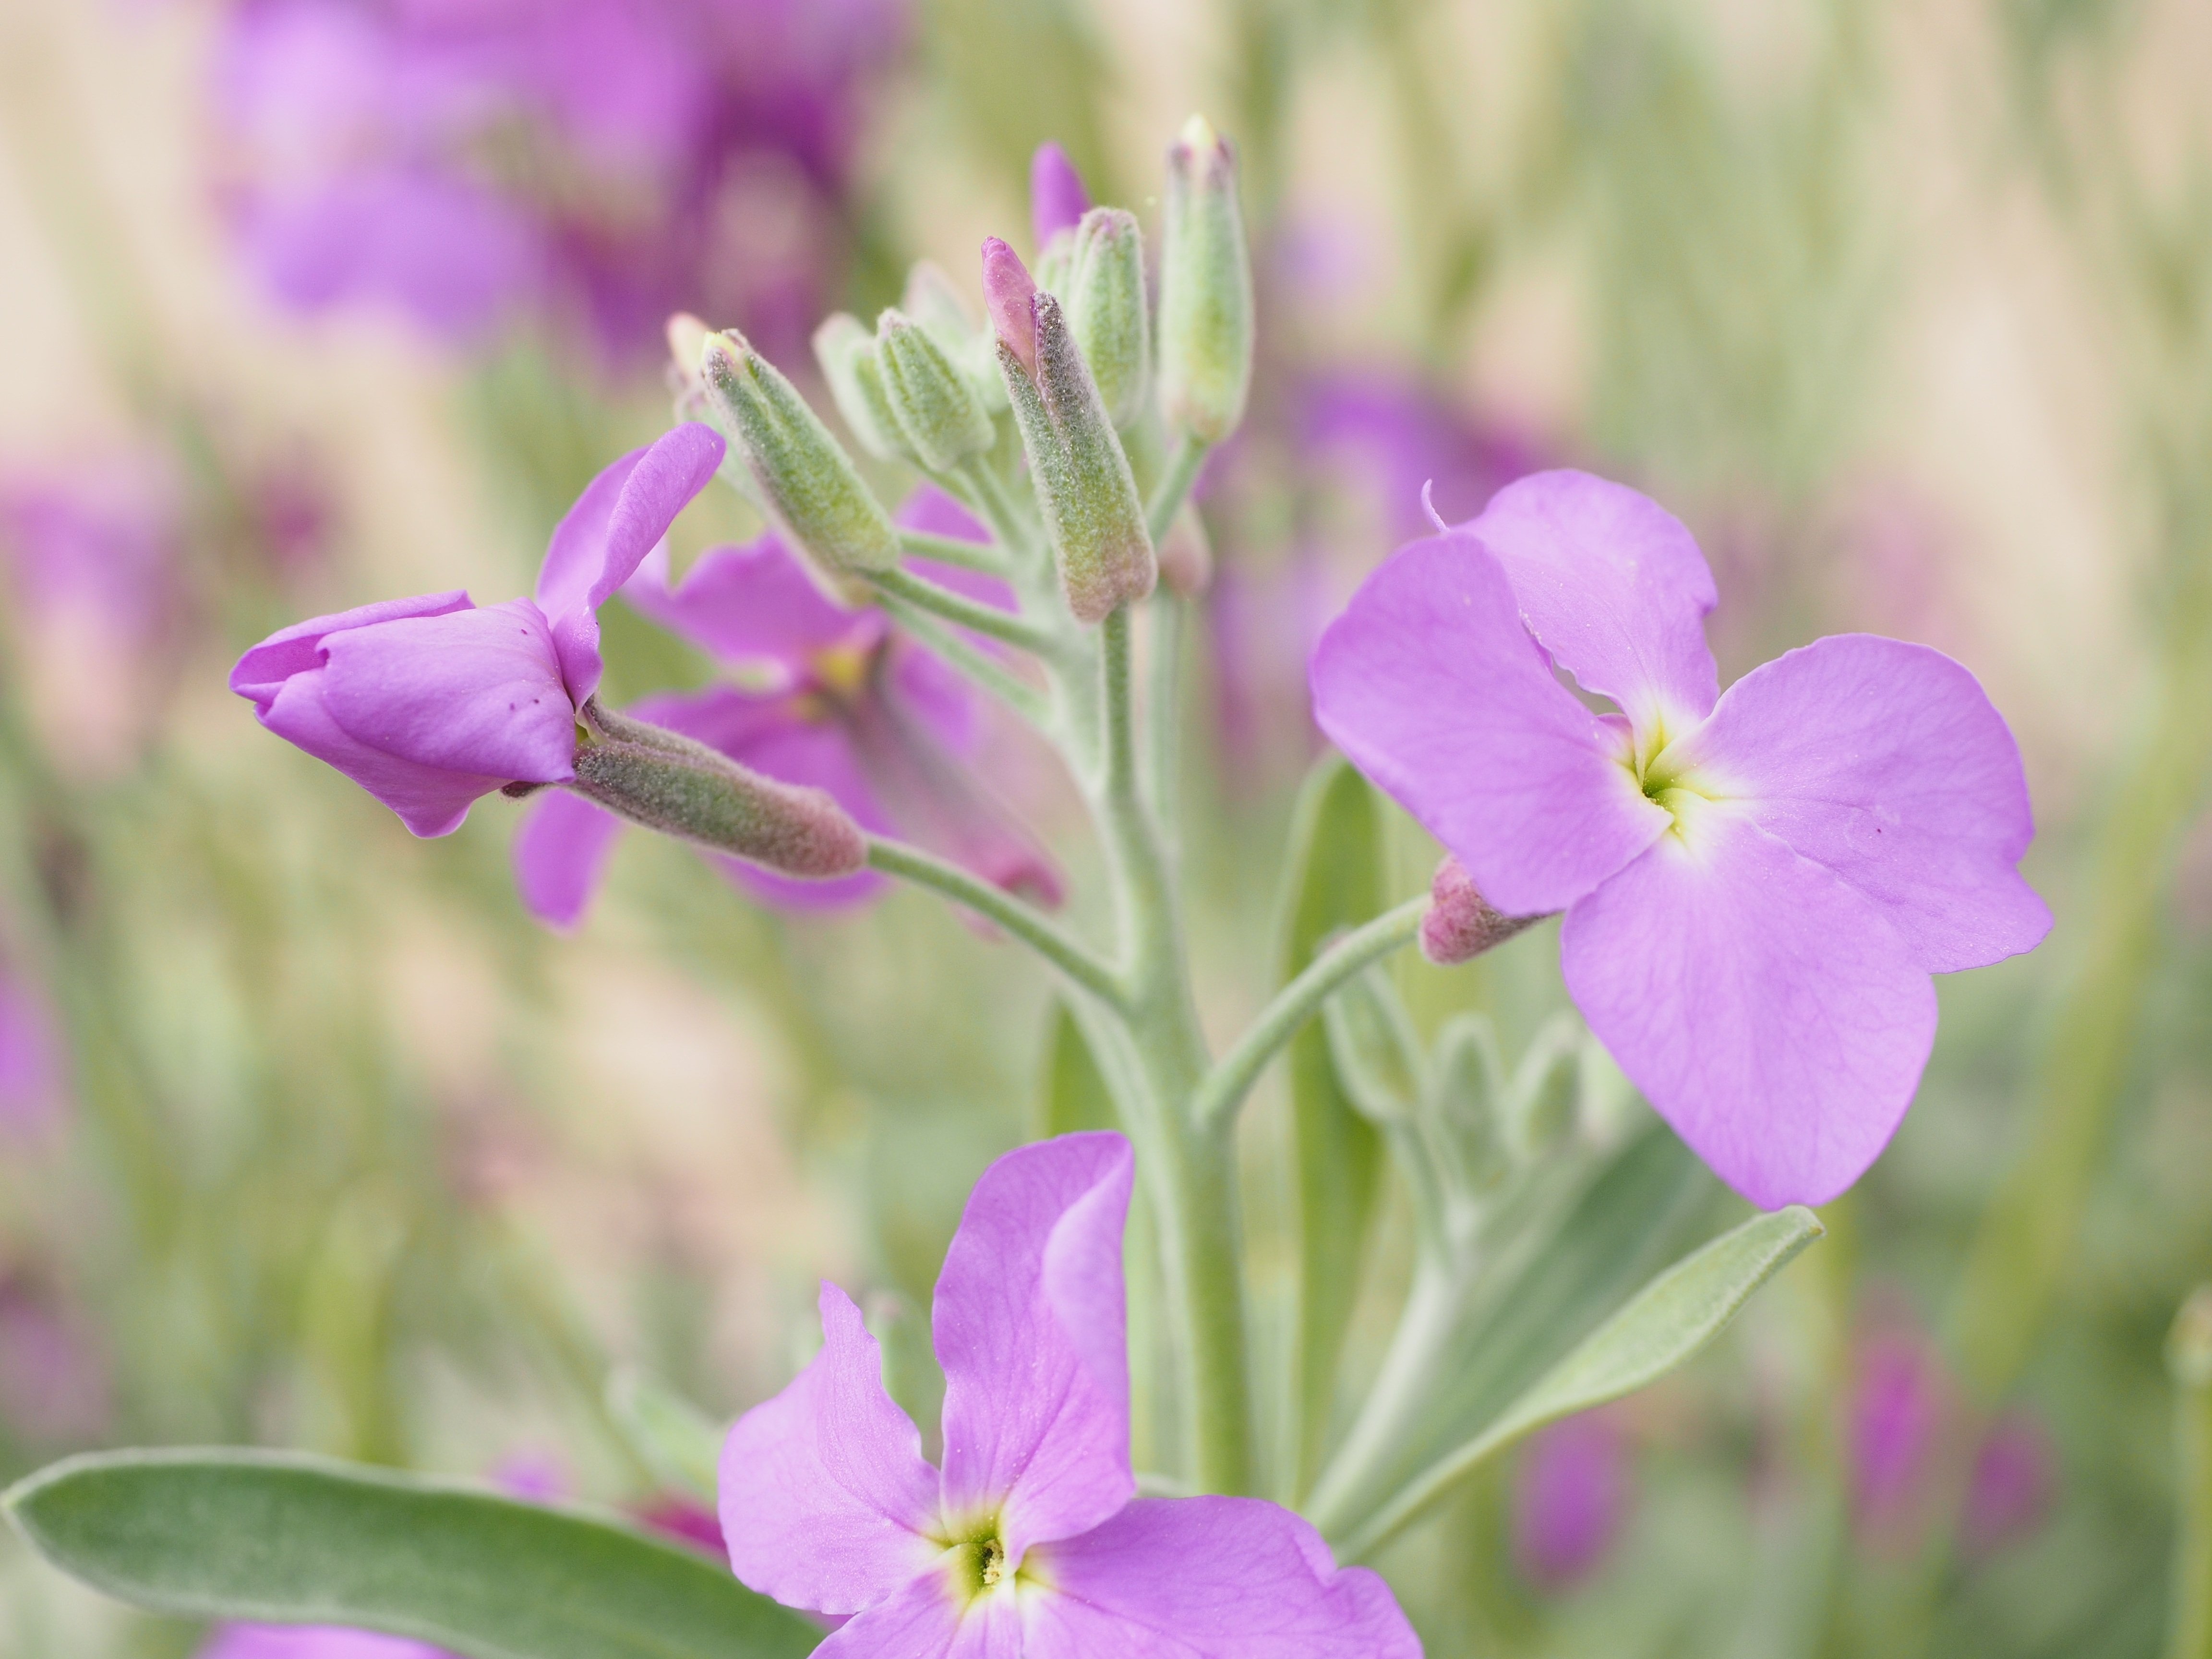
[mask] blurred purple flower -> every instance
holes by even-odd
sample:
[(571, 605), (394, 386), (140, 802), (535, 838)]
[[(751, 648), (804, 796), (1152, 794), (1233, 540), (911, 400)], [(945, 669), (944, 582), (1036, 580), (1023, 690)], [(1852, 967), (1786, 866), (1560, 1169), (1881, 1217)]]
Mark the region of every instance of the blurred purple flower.
[(197, 1659), (456, 1659), (448, 1651), (406, 1638), (334, 1626), (234, 1624), (216, 1627)]
[(47, 1447), (80, 1445), (101, 1436), (108, 1427), (111, 1408), (107, 1374), (96, 1348), (76, 1321), (58, 1309), (52, 1299), (18, 1281), (0, 1282), (0, 1414), (13, 1437)]
[(1862, 1538), (1878, 1545), (1908, 1547), (1923, 1521), (1930, 1462), (1946, 1413), (1947, 1391), (1938, 1364), (1926, 1340), (1912, 1332), (1897, 1329), (1876, 1333), (1860, 1346), (1850, 1404), (1846, 1440), (1855, 1519)]
[(0, 1133), (15, 1138), (33, 1138), (52, 1127), (61, 1115), (66, 1102), (65, 1064), (62, 1042), (50, 1006), (40, 988), (11, 968), (5, 957), (0, 956)]
[(238, 0), (219, 45), (214, 89), (228, 155), (223, 194), (244, 256), (281, 301), (304, 310), (360, 301), (393, 306), (440, 337), (470, 342), (526, 308), (587, 323), (611, 358), (639, 357), (653, 348), (665, 314), (684, 308), (738, 323), (775, 350), (803, 343), (837, 250), (866, 82), (898, 47), (905, 21), (901, 0)]
[(720, 1520), (713, 1510), (688, 1498), (666, 1494), (650, 1502), (637, 1510), (637, 1518), (649, 1528), (690, 1545), (720, 1560), (726, 1555)]
[(821, 1286), (824, 1348), (787, 1389), (738, 1420), (720, 1462), (720, 1514), (732, 1569), (749, 1588), (810, 1612), (852, 1617), (816, 1650), (825, 1659), (950, 1659), (951, 1655), (1179, 1655), (1198, 1659), (1417, 1659), (1420, 1646), (1384, 1582), (1366, 1569), (1339, 1569), (1320, 1534), (1294, 1513), (1259, 1498), (1139, 1498), (1130, 1462), (1123, 1237), (1134, 1158), (1118, 1133), (1068, 1135), (1011, 1152), (988, 1169), (973, 1192), (937, 1283), (932, 1329), (945, 1377), (941, 1468), (923, 1461), (916, 1427), (883, 1389), (881, 1355), (855, 1304), (834, 1284)]
[(1541, 447), (1518, 428), (1468, 416), (1407, 377), (1382, 372), (1350, 371), (1315, 375), (1300, 389), (1296, 447), (1314, 465), (1333, 469), (1382, 515), (1385, 532), (1395, 543), (1418, 536), (1431, 526), (1423, 506), (1423, 490), (1432, 483), (1436, 507), (1452, 522), (1478, 514), (1498, 489), (1547, 464)]
[[(707, 744), (770, 779), (825, 789), (864, 830), (901, 833), (997, 884), (1050, 906), (1060, 899), (1060, 881), (1048, 857), (999, 810), (963, 763), (979, 738), (977, 711), (965, 685), (934, 655), (891, 629), (880, 611), (848, 611), (824, 596), (801, 562), (771, 533), (748, 545), (716, 548), (702, 556), (680, 583), (672, 583), (665, 549), (648, 558), (623, 593), (635, 608), (709, 653), (728, 667), (732, 680), (701, 692), (654, 695), (627, 712)], [(621, 823), (614, 816), (577, 794), (549, 793), (533, 806), (514, 845), (518, 881), (527, 907), (550, 926), (573, 927), (590, 904)], [(760, 901), (791, 909), (853, 905), (881, 891), (884, 878), (866, 872), (827, 881), (797, 881), (713, 854), (704, 855)], [(981, 542), (987, 532), (945, 495), (925, 489), (898, 515), (907, 527)], [(915, 560), (916, 571), (977, 599), (1010, 606), (1012, 595), (995, 579)]]
[(1601, 1564), (1619, 1536), (1631, 1502), (1632, 1469), (1626, 1438), (1610, 1414), (1587, 1413), (1552, 1424), (1532, 1436), (1520, 1454), (1512, 1498), (1512, 1548), (1516, 1566), (1529, 1582), (1547, 1591), (1560, 1592), (1587, 1578)]
[(2000, 1416), (1984, 1436), (1975, 1461), (1960, 1522), (1960, 1545), (1970, 1558), (1984, 1558), (2036, 1531), (2049, 1515), (2056, 1488), (2056, 1460), (2048, 1435), (2039, 1420), (2024, 1410), (2016, 1408)]
[(474, 800), (512, 781), (549, 783), (573, 778), (577, 711), (595, 691), (602, 674), (597, 608), (628, 579), (712, 476), (724, 454), (724, 441), (708, 426), (684, 424), (602, 471), (553, 532), (534, 596), (479, 610), (462, 591), (377, 603), (285, 628), (248, 651), (232, 671), (230, 689), (253, 702), (260, 723), (362, 785), (420, 836), (444, 836), (459, 827)]
[[(1831, 635), (1753, 670), (1721, 694), (1703, 623), (1717, 594), (1700, 550), (1680, 521), (1634, 490), (1579, 471), (1534, 474), (1500, 491), (1478, 519), (1402, 548), (1364, 584), (1315, 651), (1316, 719), (1351, 758), (1443, 842), (1496, 909), (1515, 917), (1564, 911), (1560, 963), (1570, 993), (1593, 1030), (1659, 1113), (1725, 1182), (1761, 1207), (1827, 1202), (1854, 1182), (1885, 1147), (1911, 1101), (1936, 1032), (1935, 974), (1988, 964), (2035, 947), (2051, 927), (2050, 912), (2016, 871), (2034, 829), (2017, 744), (1972, 674), (1935, 650), (1866, 635)], [(1613, 709), (1598, 713), (1562, 682), (1560, 670)]]

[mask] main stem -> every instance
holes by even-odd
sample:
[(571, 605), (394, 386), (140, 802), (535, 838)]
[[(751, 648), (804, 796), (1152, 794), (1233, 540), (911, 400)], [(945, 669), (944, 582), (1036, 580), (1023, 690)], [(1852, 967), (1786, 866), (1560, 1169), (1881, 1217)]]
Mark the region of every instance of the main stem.
[(1170, 1306), (1180, 1331), (1191, 1469), (1200, 1489), (1230, 1494), (1249, 1492), (1255, 1479), (1234, 1139), (1222, 1126), (1200, 1123), (1193, 1111), (1194, 1096), (1209, 1060), (1189, 981), (1180, 903), (1160, 829), (1147, 809), (1139, 783), (1132, 683), (1130, 611), (1125, 605), (1106, 618), (1101, 631), (1103, 753), (1093, 784), (1094, 804), (1113, 872), (1127, 1000), (1121, 1014), (1144, 1099), (1132, 1104), (1132, 1127), (1146, 1141), (1148, 1188), (1158, 1218)]

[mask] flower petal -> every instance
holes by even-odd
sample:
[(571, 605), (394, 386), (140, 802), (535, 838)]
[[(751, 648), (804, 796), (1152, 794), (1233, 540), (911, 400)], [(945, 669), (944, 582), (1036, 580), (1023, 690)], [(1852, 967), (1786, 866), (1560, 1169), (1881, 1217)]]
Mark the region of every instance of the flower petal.
[(1115, 1513), (1134, 1494), (1129, 1454), (1122, 1237), (1134, 1165), (1128, 1143), (1117, 1133), (1102, 1132), (1067, 1135), (1012, 1151), (991, 1165), (975, 1187), (936, 1286), (933, 1334), (946, 1382), (944, 1410), (944, 1510), (954, 1521), (996, 1515), (1012, 1565), (1033, 1544), (1085, 1531)]
[(1633, 489), (1577, 471), (1559, 470), (1529, 475), (1500, 489), (1468, 528), (1498, 556), (1506, 573), (1530, 632), (1584, 690), (1612, 697), (1629, 716), (1640, 738), (1663, 727), (1681, 730), (1712, 708), (1717, 691), (1717, 667), (1705, 639), (1702, 621), (1718, 599), (1710, 569), (1690, 533), (1672, 514)]
[(562, 933), (576, 927), (604, 878), (607, 860), (622, 826), (621, 819), (588, 799), (567, 791), (554, 791), (534, 802), (516, 835), (511, 848), (518, 886), (526, 909), (541, 921)]
[(245, 653), (232, 671), (228, 683), (232, 691), (252, 700), (263, 714), (291, 676), (314, 671), (324, 665), (323, 641), (330, 635), (406, 617), (441, 616), (475, 608), (466, 592), (457, 591), (374, 603), (343, 612), (311, 618), (276, 632)]
[(2033, 836), (2033, 816), (2019, 752), (2007, 726), (1969, 671), (1929, 647), (1864, 635), (1826, 637), (1756, 669), (1730, 687), (1707, 722), (1678, 745), (1681, 762), (1703, 788), (1739, 799), (1755, 822), (1802, 854), (1832, 869), (1875, 902), (1908, 942), (1920, 967), (1936, 973), (1982, 966), (2034, 947), (2050, 929), (2050, 911), (2014, 867)]
[(322, 642), (326, 661), (319, 678), (330, 718), (357, 741), (404, 761), (503, 781), (559, 781), (572, 776), (575, 721), (545, 619), (529, 600), (514, 600), (500, 605), (442, 615), (407, 617), (328, 635)]
[(1569, 911), (1562, 931), (1562, 967), (1568, 988), (1595, 1034), (1680, 1137), (1732, 1188), (1760, 1207), (1827, 1202), (1853, 1183), (1886, 1146), (1908, 1107), (1932, 1043), (1937, 1011), (1931, 981), (1873, 900), (1727, 806), (1708, 807)]
[(1139, 1659), (1419, 1659), (1421, 1646), (1384, 1581), (1367, 1569), (1337, 1569), (1322, 1538), (1304, 1519), (1276, 1504), (1252, 1498), (1207, 1497), (1135, 1501), (1093, 1531), (1037, 1548), (1028, 1568), (1048, 1592), (1029, 1598), (1029, 1659), (1089, 1659), (1099, 1654)]
[(1322, 637), (1311, 665), (1315, 716), (1321, 727), (1371, 780), (1405, 806), (1460, 860), (1486, 896), (1502, 914), (1528, 915), (1557, 910), (1588, 892), (1649, 846), (1670, 822), (1665, 811), (1644, 798), (1620, 757), (1620, 739), (1557, 681), (1523, 629), (1515, 594), (1498, 559), (1468, 533), (1457, 532), (1410, 544), (1375, 571)]
[(774, 663), (794, 680), (805, 674), (810, 654), (837, 645), (859, 631), (880, 632), (881, 620), (872, 613), (848, 610), (826, 597), (805, 567), (776, 536), (770, 532), (747, 544), (715, 547), (700, 557), (680, 582), (671, 586), (665, 548), (654, 550), (623, 588), (623, 598), (641, 614), (722, 659)]
[(552, 627), (566, 683), (574, 702), (580, 705), (597, 689), (601, 672), (596, 609), (631, 576), (682, 511), (713, 477), (725, 453), (724, 440), (704, 423), (687, 422), (608, 466), (589, 484), (552, 534), (535, 595)]
[(849, 1297), (825, 1281), (819, 1299), (825, 1346), (800, 1375), (775, 1397), (741, 1416), (725, 1443), (719, 1466), (719, 1513), (733, 1571), (745, 1585), (786, 1604), (831, 1614), (856, 1613), (896, 1594), (942, 1555), (944, 1546), (929, 1536), (938, 1521), (936, 1474), (921, 1455), (919, 1433), (883, 1387), (879, 1347)]

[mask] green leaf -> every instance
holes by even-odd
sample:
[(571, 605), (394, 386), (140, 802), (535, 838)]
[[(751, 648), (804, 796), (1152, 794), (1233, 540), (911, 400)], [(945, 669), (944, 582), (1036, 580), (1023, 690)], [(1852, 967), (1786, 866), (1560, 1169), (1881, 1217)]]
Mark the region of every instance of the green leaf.
[(109, 1595), (173, 1614), (353, 1626), (413, 1638), (475, 1659), (798, 1659), (823, 1638), (818, 1628), (738, 1583), (725, 1565), (580, 1508), (531, 1505), (484, 1489), (295, 1454), (233, 1449), (106, 1452), (65, 1460), (22, 1480), (1, 1498), (21, 1533), (52, 1564)]
[(606, 1390), (607, 1412), (626, 1443), (657, 1480), (710, 1506), (717, 1501), (719, 1458), (726, 1429), (693, 1403), (641, 1372), (625, 1367), (611, 1375)]
[[(1298, 1258), (1291, 1371), (1291, 1492), (1303, 1495), (1319, 1472), (1341, 1352), (1353, 1310), (1384, 1165), (1379, 1133), (1355, 1109), (1337, 1079), (1323, 1024), (1311, 1021), (1290, 1043), (1286, 1054), (1291, 1121)], [(1295, 817), (1283, 903), (1279, 983), (1287, 983), (1342, 929), (1367, 921), (1386, 908), (1385, 821), (1379, 799), (1364, 779), (1338, 755), (1320, 761), (1304, 785)]]
[(1072, 1010), (1063, 1002), (1054, 1003), (1046, 1041), (1041, 1105), (1041, 1137), (1048, 1138), (1074, 1132), (1118, 1127), (1118, 1118), (1109, 1085)]
[(1431, 1466), (1368, 1521), (1340, 1553), (1352, 1559), (1366, 1554), (1487, 1458), (1540, 1426), (1640, 1389), (1686, 1360), (1723, 1328), (1756, 1289), (1825, 1231), (1809, 1208), (1793, 1207), (1756, 1217), (1693, 1253), (1656, 1279), (1544, 1375), (1480, 1435)]

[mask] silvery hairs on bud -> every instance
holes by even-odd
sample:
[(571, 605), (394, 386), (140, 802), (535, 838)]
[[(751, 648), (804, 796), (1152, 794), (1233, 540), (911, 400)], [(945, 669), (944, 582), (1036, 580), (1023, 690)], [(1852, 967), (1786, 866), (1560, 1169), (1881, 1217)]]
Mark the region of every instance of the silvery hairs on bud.
[(907, 442), (927, 470), (941, 474), (951, 471), (963, 461), (990, 448), (996, 438), (990, 415), (971, 385), (929, 331), (894, 308), (886, 308), (878, 318), (876, 348), (885, 398)]
[(839, 312), (826, 318), (813, 333), (812, 345), (817, 364), (842, 418), (861, 447), (878, 459), (915, 462), (885, 394), (874, 336), (852, 313)]
[(745, 463), (765, 509), (786, 538), (820, 572), (843, 577), (890, 569), (897, 564), (902, 549), (891, 519), (862, 480), (855, 465), (790, 381), (733, 330), (707, 338), (700, 365), (713, 419)]
[(866, 865), (867, 842), (861, 830), (825, 791), (771, 781), (688, 737), (603, 710), (593, 699), (581, 711), (592, 740), (579, 744), (571, 789), (632, 823), (802, 879), (828, 879), (855, 872)]
[(1421, 953), (1431, 963), (1449, 967), (1468, 961), (1534, 925), (1542, 916), (1507, 916), (1496, 910), (1484, 898), (1462, 866), (1449, 854), (1440, 863), (1432, 879), (1431, 907), (1422, 920), (1419, 940)]
[(1206, 443), (1219, 442), (1237, 427), (1244, 413), (1250, 380), (1254, 332), (1254, 300), (1251, 273), (1237, 195), (1237, 167), (1232, 149), (1200, 116), (1193, 116), (1170, 151), (1159, 279), (1158, 366), (1160, 407), (1170, 425)]
[(1128, 428), (1147, 408), (1152, 350), (1141, 231), (1133, 215), (1121, 209), (1094, 208), (1086, 212), (1075, 230), (1062, 295), (1070, 329), (1089, 368), (1110, 419), (1117, 428)]
[(1030, 301), (1030, 314), (1036, 363), (1035, 380), (1001, 331), (999, 361), (1071, 612), (1082, 623), (1098, 623), (1123, 603), (1149, 595), (1157, 581), (1158, 566), (1129, 462), (1056, 299), (1040, 291)]

